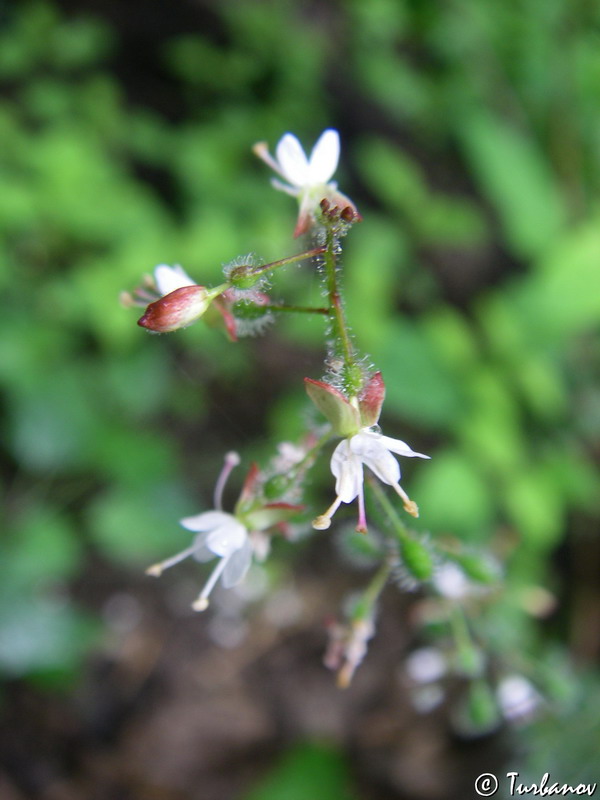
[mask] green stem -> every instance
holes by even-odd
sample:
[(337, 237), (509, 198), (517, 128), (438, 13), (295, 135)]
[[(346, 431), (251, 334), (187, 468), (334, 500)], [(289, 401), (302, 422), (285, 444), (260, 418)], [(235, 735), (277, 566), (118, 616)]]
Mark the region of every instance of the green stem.
[(450, 624), (452, 629), (453, 635), (459, 649), (466, 649), (472, 647), (472, 640), (464, 614), (462, 610), (457, 604), (453, 604), (450, 616)]
[(375, 497), (381, 508), (387, 517), (392, 529), (398, 540), (402, 543), (408, 541), (412, 541), (411, 535), (399, 516), (394, 506), (381, 486), (376, 480), (369, 480), (368, 485)]
[(471, 677), (477, 677), (480, 675), (481, 665), (477, 649), (470, 632), (464, 611), (457, 603), (453, 603), (450, 610), (449, 621), (454, 639), (456, 644), (456, 650), (460, 667), (465, 674)]
[(369, 584), (355, 604), (351, 613), (351, 621), (354, 622), (365, 619), (372, 615), (374, 606), (387, 583), (392, 567), (390, 562), (387, 560), (382, 563)]
[(365, 600), (372, 606), (376, 601), (386, 584), (391, 571), (391, 564), (387, 559), (380, 567), (374, 576), (371, 582), (364, 593)]
[(329, 309), (324, 307), (308, 307), (280, 304), (266, 304), (268, 305), (261, 306), (261, 308), (277, 312), (308, 313), (324, 315), (329, 315)]
[(356, 397), (362, 387), (362, 375), (357, 362), (344, 311), (338, 279), (337, 260), (337, 239), (331, 227), (328, 227), (326, 235), (326, 245), (324, 255), (324, 262), (329, 303), (329, 316), (332, 333), (344, 362), (344, 374), (347, 392), (350, 397)]
[(324, 262), (326, 274), (329, 303), (329, 314), (333, 332), (340, 345), (346, 363), (350, 364), (354, 362), (354, 353), (346, 321), (339, 290), (337, 269), (336, 246), (336, 239), (330, 227), (327, 231), (326, 246), (324, 256)]
[(283, 266), (321, 255), (325, 252), (325, 248), (321, 247), (317, 247), (299, 254), (281, 259), (273, 262), (255, 267), (249, 270), (247, 274), (252, 276), (257, 277), (265, 273)]

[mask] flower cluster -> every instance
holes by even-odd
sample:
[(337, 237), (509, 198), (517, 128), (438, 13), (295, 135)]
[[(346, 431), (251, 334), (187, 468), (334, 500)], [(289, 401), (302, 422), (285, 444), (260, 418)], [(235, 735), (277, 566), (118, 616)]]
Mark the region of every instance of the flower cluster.
[(208, 608), (210, 595), (220, 577), (225, 588), (233, 587), (242, 581), (250, 566), (253, 555), (262, 560), (268, 554), (268, 540), (265, 534), (283, 523), (301, 508), (292, 504), (263, 502), (257, 489), (258, 469), (252, 466), (233, 514), (222, 510), (222, 493), (227, 479), (233, 467), (241, 463), (237, 453), (231, 452), (226, 455), (223, 469), (216, 484), (214, 503), (216, 509), (181, 519), (180, 523), (184, 528), (197, 534), (191, 546), (171, 557), (148, 568), (147, 574), (159, 577), (163, 571), (189, 557), (201, 562), (212, 560), (216, 556), (220, 559), (192, 607), (198, 612)]
[[(330, 424), (309, 430), (299, 445), (279, 444), (278, 451), (263, 470), (252, 463), (233, 511), (225, 511), (222, 506), (223, 486), (240, 459), (236, 453), (228, 453), (216, 486), (213, 509), (181, 519), (179, 524), (195, 535), (190, 547), (148, 568), (147, 573), (156, 576), (189, 557), (199, 562), (218, 560), (192, 607), (199, 612), (207, 608), (212, 591), (220, 580), (225, 589), (242, 582), (254, 559), (261, 560), (268, 554), (272, 535), (287, 532), (290, 520), (296, 520), (305, 530), (310, 527), (300, 507), (306, 476), (330, 438), (339, 437), (329, 463), (335, 482), (335, 498), (328, 509), (312, 520), (313, 529), (327, 530), (340, 506), (358, 500), (357, 531), (367, 534), (364, 484), (366, 467), (375, 479), (395, 490), (408, 514), (418, 517), (418, 507), (401, 486), (398, 456), (429, 459), (402, 440), (383, 435), (378, 424), (385, 395), (385, 385), (381, 373), (364, 367), (366, 360), (358, 354), (346, 319), (342, 296), (339, 258), (341, 238), (361, 217), (353, 202), (340, 191), (332, 179), (339, 163), (340, 139), (336, 130), (328, 129), (321, 134), (308, 157), (294, 134), (284, 133), (271, 156), (266, 142), (257, 143), (252, 150), (278, 175), (272, 185), (297, 199), (300, 208), (293, 236), (312, 233), (313, 249), (266, 264), (251, 255), (237, 258), (224, 268), (224, 282), (212, 289), (196, 282), (179, 266), (158, 265), (140, 288), (123, 297), (126, 304), (146, 307), (137, 324), (151, 332), (173, 332), (202, 318), (209, 324), (219, 324), (232, 342), (246, 334), (259, 331), (279, 312), (316, 313), (327, 320), (328, 380), (304, 379), (308, 396)], [(383, 565), (348, 624), (331, 625), (326, 664), (337, 671), (339, 685), (347, 686), (367, 650), (368, 640), (373, 637), (376, 599), (391, 574), (392, 560), (384, 555)], [(263, 290), (277, 268), (311, 258), (318, 266), (328, 304), (317, 308), (274, 303)], [(400, 555), (410, 567), (412, 550), (404, 543)], [(424, 579), (430, 573), (421, 569)]]

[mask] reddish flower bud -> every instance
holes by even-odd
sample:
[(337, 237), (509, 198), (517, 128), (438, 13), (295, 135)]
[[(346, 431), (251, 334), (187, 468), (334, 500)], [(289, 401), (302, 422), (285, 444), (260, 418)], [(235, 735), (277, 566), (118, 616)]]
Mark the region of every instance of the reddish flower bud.
[(212, 301), (214, 295), (201, 286), (194, 285), (181, 287), (167, 294), (158, 300), (148, 305), (144, 314), (138, 321), (138, 325), (152, 331), (164, 333), (176, 330), (187, 326), (202, 316)]

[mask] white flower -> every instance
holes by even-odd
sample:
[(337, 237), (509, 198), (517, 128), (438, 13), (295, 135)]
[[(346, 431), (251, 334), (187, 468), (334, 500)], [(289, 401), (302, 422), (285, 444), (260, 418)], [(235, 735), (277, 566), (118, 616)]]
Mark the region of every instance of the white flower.
[(331, 458), (331, 470), (336, 480), (336, 499), (327, 511), (313, 521), (313, 527), (319, 530), (328, 529), (331, 523), (331, 518), (341, 503), (349, 503), (358, 497), (359, 511), (357, 530), (365, 533), (367, 529), (364, 505), (363, 472), (363, 465), (367, 466), (382, 482), (392, 486), (402, 499), (407, 512), (414, 516), (418, 516), (418, 507), (408, 496), (399, 484), (400, 476), (400, 466), (392, 453), (410, 457), (430, 458), (428, 456), (414, 451), (405, 442), (385, 436), (370, 428), (363, 428), (358, 433), (343, 440), (338, 444)]
[(375, 626), (372, 616), (363, 616), (345, 623), (333, 622), (329, 627), (329, 640), (326, 652), (324, 656), (324, 663), (326, 667), (337, 672), (337, 683), (339, 688), (349, 688), (355, 672), (364, 659), (368, 651), (368, 642), (375, 634)]
[(295, 196), (306, 190), (316, 186), (324, 186), (330, 181), (338, 165), (340, 150), (339, 134), (336, 130), (327, 129), (321, 135), (315, 145), (308, 160), (298, 138), (290, 133), (286, 133), (280, 140), (276, 148), (276, 161), (266, 152), (264, 159), (277, 173), (287, 181), (288, 185), (277, 182), (278, 188)]
[(456, 600), (464, 598), (468, 595), (471, 588), (471, 585), (462, 569), (453, 562), (446, 562), (439, 567), (434, 574), (432, 581), (435, 588), (442, 596)]
[(191, 286), (195, 286), (197, 283), (190, 278), (180, 265), (176, 265), (172, 267), (164, 264), (160, 264), (154, 270), (154, 279), (157, 289), (162, 297), (180, 288)]
[(516, 674), (503, 677), (497, 688), (497, 696), (499, 704), (505, 718), (511, 721), (525, 721), (531, 718), (541, 704), (542, 698), (533, 685), (523, 676)]
[(275, 188), (299, 199), (300, 211), (294, 237), (304, 233), (310, 228), (320, 202), (325, 198), (341, 209), (349, 207), (356, 212), (353, 202), (337, 190), (337, 182), (330, 181), (338, 165), (340, 150), (339, 133), (333, 129), (327, 129), (321, 135), (314, 146), (308, 159), (296, 135), (285, 133), (277, 145), (275, 153), (277, 158), (272, 157), (265, 142), (258, 142), (253, 149), (255, 154), (271, 167), (286, 183), (273, 178), (272, 183)]
[(420, 684), (431, 683), (440, 680), (447, 672), (447, 662), (445, 657), (441, 651), (434, 647), (422, 647), (412, 652), (407, 658), (405, 664), (406, 673), (413, 682)]
[(180, 520), (180, 524), (187, 529), (198, 533), (190, 547), (172, 557), (149, 568), (146, 572), (151, 575), (160, 576), (163, 570), (174, 565), (189, 556), (200, 562), (208, 561), (216, 556), (220, 559), (200, 594), (193, 604), (193, 608), (200, 612), (208, 607), (210, 593), (221, 576), (224, 588), (229, 588), (239, 583), (244, 577), (251, 563), (253, 549), (246, 527), (231, 514), (218, 510), (213, 510)]

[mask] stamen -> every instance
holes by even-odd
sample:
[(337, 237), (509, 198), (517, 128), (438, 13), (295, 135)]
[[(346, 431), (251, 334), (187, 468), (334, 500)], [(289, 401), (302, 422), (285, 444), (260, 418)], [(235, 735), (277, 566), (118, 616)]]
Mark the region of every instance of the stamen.
[(391, 484), (397, 493), (403, 500), (403, 506), (407, 513), (416, 518), (420, 517), (419, 516), (419, 512), (418, 505), (413, 501), (409, 497), (399, 484), (395, 483), (396, 484)]
[(282, 172), (279, 163), (273, 158), (269, 152), (267, 142), (257, 142), (252, 148), (252, 152), (263, 161), (280, 176), (285, 178), (285, 176)]
[(224, 556), (219, 561), (210, 576), (201, 593), (191, 606), (196, 611), (203, 611), (208, 607), (209, 603), (208, 597), (214, 587), (225, 567), (229, 559), (229, 556)]
[(358, 508), (359, 506), (358, 522), (356, 527), (356, 531), (360, 533), (367, 534), (368, 530), (365, 510), (364, 493), (364, 489), (361, 483), (360, 489), (358, 495)]
[(194, 544), (177, 554), (161, 562), (155, 564), (146, 569), (145, 573), (159, 578), (164, 570), (178, 563), (194, 553), (199, 548), (194, 542)]
[(355, 665), (348, 662), (345, 662), (338, 672), (336, 678), (336, 684), (339, 689), (346, 689), (350, 686), (355, 669)]
[(214, 505), (217, 510), (222, 511), (222, 497), (223, 491), (229, 476), (234, 467), (240, 464), (240, 457), (238, 453), (234, 451), (229, 451), (224, 458), (224, 465), (219, 476), (215, 487), (214, 496)]
[(329, 528), (331, 524), (331, 518), (335, 512), (339, 507), (341, 503), (341, 498), (338, 496), (332, 505), (324, 513), (313, 520), (312, 527), (317, 530), (325, 530)]

